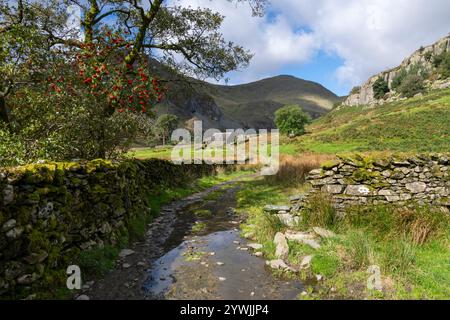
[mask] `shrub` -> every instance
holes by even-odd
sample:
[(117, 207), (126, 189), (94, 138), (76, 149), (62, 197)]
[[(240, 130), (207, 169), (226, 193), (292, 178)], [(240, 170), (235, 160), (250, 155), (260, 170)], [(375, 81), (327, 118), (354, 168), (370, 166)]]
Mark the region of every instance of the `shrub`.
[(275, 124), (282, 134), (294, 136), (298, 136), (305, 133), (305, 125), (311, 121), (311, 117), (305, 112), (297, 105), (289, 105), (291, 106), (286, 106), (280, 109), (275, 112)]
[(410, 98), (419, 93), (423, 92), (424, 88), (423, 77), (419, 75), (415, 74), (410, 74), (406, 77), (405, 77), (401, 84), (398, 88), (399, 93), (400, 93), (405, 97)]
[(385, 95), (385, 94), (389, 92), (389, 90), (388, 83), (382, 78), (378, 78), (373, 85), (373, 87), (374, 95), (375, 99), (382, 99)]

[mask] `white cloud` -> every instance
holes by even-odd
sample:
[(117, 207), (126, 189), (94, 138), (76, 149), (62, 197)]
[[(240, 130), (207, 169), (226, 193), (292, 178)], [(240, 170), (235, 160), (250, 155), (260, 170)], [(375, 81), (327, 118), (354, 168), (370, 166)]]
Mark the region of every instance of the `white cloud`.
[(276, 75), (278, 70), (284, 66), (308, 63), (320, 49), (337, 55), (343, 60), (343, 65), (334, 71), (337, 79), (343, 85), (347, 86), (359, 84), (372, 75), (390, 67), (396, 66), (407, 56), (422, 45), (428, 45), (450, 32), (450, 1), (446, 0), (272, 0), (268, 12), (270, 18), (252, 18), (250, 8), (244, 4), (232, 4), (224, 0), (211, 1), (207, 0), (181, 0), (176, 2), (186, 5), (207, 7), (220, 12), (226, 17), (222, 28), (225, 38), (244, 46), (254, 52), (255, 56), (249, 68), (241, 72), (231, 74), (232, 82), (242, 82), (255, 80), (270, 75)]
[(406, 57), (422, 45), (430, 44), (450, 32), (450, 1), (444, 0), (361, 0), (306, 0), (300, 1), (278, 0), (273, 2), (273, 6), (277, 11), (288, 19), (293, 27), (301, 25), (307, 25), (322, 42), (322, 49), (334, 52), (342, 58), (344, 63), (336, 72), (336, 76), (342, 83), (354, 85), (363, 82), (370, 76), (387, 68), (396, 66)]
[(252, 17), (251, 7), (244, 3), (233, 3), (223, 0), (218, 1), (202, 0), (180, 0), (175, 2), (181, 6), (202, 7), (207, 7), (219, 12), (226, 17), (221, 28), (225, 38), (250, 50), (254, 55), (250, 65), (247, 69), (235, 72), (230, 76), (232, 83), (248, 82), (276, 74), (279, 69), (287, 64), (305, 63), (311, 60), (315, 53), (319, 48), (319, 43), (314, 34), (301, 31), (296, 32), (292, 27), (291, 22), (286, 19), (283, 15), (278, 15), (269, 21), (266, 17), (262, 18), (258, 17)]

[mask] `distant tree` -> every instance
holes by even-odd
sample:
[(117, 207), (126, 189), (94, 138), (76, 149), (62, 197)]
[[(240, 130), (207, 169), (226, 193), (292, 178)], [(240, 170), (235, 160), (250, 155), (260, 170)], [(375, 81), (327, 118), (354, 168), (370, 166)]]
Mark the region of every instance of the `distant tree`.
[(382, 78), (378, 78), (373, 85), (373, 87), (374, 95), (375, 99), (382, 99), (385, 95), (387, 93), (390, 91), (388, 85), (388, 83)]
[(171, 137), (170, 136), (171, 132), (177, 128), (178, 122), (178, 118), (176, 115), (170, 114), (165, 114), (160, 116), (157, 120), (155, 124), (155, 133), (162, 141), (163, 145), (165, 145), (167, 140)]
[(277, 127), (280, 131), (280, 133), (288, 135), (297, 136), (301, 135), (305, 133), (305, 125), (311, 121), (311, 117), (307, 113), (302, 110), (300, 106), (296, 105), (289, 105), (280, 109), (275, 112), (275, 123)]

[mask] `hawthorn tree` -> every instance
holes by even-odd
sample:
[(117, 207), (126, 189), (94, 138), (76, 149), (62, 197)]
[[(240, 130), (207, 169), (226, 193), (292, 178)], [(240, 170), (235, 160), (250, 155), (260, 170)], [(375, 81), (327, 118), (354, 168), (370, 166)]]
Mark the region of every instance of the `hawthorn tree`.
[[(224, 17), (208, 9), (180, 7), (176, 1), (155, 0), (151, 1), (127, 0), (46, 0), (38, 2), (31, 0), (18, 0), (14, 6), (9, 0), (0, 0), (0, 32), (5, 40), (0, 46), (0, 69), (9, 73), (0, 82), (0, 116), (4, 123), (13, 124), (15, 131), (27, 132), (26, 141), (45, 140), (47, 147), (57, 146), (55, 153), (43, 153), (51, 158), (74, 157), (108, 157), (120, 146), (119, 137), (124, 135), (123, 142), (134, 139), (126, 132), (120, 133), (120, 126), (112, 126), (118, 131), (114, 138), (110, 137), (112, 121), (120, 119), (119, 115), (130, 118), (147, 117), (153, 114), (153, 106), (163, 97), (165, 79), (157, 79), (151, 64), (154, 59), (180, 74), (200, 78), (222, 78), (227, 72), (247, 66), (253, 55), (240, 46), (225, 40), (219, 30)], [(69, 29), (65, 23), (68, 17), (67, 10), (70, 5), (79, 9), (81, 30)], [(255, 14), (261, 14), (264, 8), (265, 0), (228, 0), (236, 2), (249, 2)], [(24, 129), (26, 119), (35, 121), (39, 117), (43, 118), (32, 130)], [(80, 145), (79, 136), (89, 139), (88, 143)], [(29, 102), (33, 103), (29, 109), (23, 107)], [(46, 112), (35, 110), (38, 105)], [(67, 127), (67, 123), (73, 123), (72, 128)], [(63, 153), (64, 145), (69, 148)], [(29, 136), (39, 133), (35, 138)], [(85, 153), (86, 145), (90, 146)]]

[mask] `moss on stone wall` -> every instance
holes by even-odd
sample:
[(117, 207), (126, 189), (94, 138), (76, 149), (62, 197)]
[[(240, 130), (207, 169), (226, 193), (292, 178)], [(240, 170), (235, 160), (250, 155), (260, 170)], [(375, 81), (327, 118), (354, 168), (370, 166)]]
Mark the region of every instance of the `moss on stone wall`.
[(129, 160), (122, 162), (113, 162), (100, 159), (88, 162), (48, 163), (28, 165), (0, 170), (0, 297), (22, 298), (37, 290), (52, 288), (61, 288), (61, 283), (65, 283), (67, 266), (75, 262), (80, 253), (90, 249), (118, 243), (139, 233), (139, 222), (152, 214), (151, 201), (152, 191), (159, 188), (182, 186), (201, 176), (214, 174), (218, 167), (207, 165), (188, 165), (178, 166), (164, 160)]
[(339, 157), (339, 161), (327, 163), (321, 169), (312, 171), (307, 180), (312, 186), (313, 191), (320, 191), (332, 194), (337, 208), (343, 208), (350, 205), (395, 203), (401, 205), (407, 205), (408, 202), (441, 206), (444, 211), (448, 211), (448, 206), (445, 200), (449, 195), (450, 154), (411, 154), (393, 155), (385, 157), (376, 157), (357, 155), (343, 156)]

